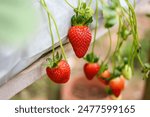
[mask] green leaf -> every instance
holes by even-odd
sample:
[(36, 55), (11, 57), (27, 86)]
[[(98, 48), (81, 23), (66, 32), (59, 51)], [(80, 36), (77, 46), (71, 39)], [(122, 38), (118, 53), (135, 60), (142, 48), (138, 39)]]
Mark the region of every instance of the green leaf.
[(73, 11), (77, 14), (73, 16), (71, 20), (71, 22), (72, 26), (79, 25), (90, 25), (88, 24), (92, 23), (93, 19), (92, 21), (92, 17), (94, 13), (94, 12), (91, 8), (86, 5), (87, 4), (83, 2), (82, 4), (81, 2), (81, 6), (80, 9), (78, 5), (78, 8), (73, 9), (75, 10)]

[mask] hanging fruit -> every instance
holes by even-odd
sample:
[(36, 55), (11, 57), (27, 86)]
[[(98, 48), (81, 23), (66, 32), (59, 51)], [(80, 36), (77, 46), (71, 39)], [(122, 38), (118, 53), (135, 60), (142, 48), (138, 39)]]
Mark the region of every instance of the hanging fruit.
[(80, 0), (78, 1), (78, 5), (77, 8), (75, 8), (71, 5), (70, 5), (67, 0), (65, 0), (67, 4), (68, 4), (72, 7), (75, 13), (76, 14), (72, 16), (71, 21), (71, 26), (68, 33), (68, 37), (70, 42), (77, 57), (80, 58), (84, 57), (86, 53), (87, 52), (91, 42), (92, 36), (90, 28), (89, 29), (89, 24), (91, 24), (93, 20), (93, 15), (94, 11), (85, 3), (80, 1)]
[[(47, 58), (47, 62), (48, 62), (46, 66), (47, 66), (46, 68), (46, 72), (48, 76), (53, 82), (61, 84), (64, 83), (68, 82), (68, 81), (70, 78), (70, 67), (67, 61), (65, 53), (61, 40), (58, 29), (56, 22), (50, 11), (49, 11), (47, 6), (45, 0), (40, 0), (41, 3), (44, 9), (46, 10), (48, 18), (49, 29), (52, 42), (52, 60), (51, 58)], [(59, 41), (61, 49), (62, 55), (59, 55), (58, 51), (56, 55), (55, 54), (54, 39), (53, 33), (52, 31), (51, 20), (53, 21), (56, 31)], [(65, 58), (64, 59), (64, 60), (61, 59)]]

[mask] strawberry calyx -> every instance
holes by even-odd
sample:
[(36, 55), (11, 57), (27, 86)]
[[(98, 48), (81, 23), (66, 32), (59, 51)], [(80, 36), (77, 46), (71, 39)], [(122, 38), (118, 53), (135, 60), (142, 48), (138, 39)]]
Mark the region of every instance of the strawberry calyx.
[(62, 59), (62, 55), (58, 55), (60, 54), (57, 52), (53, 59), (49, 58), (47, 58), (47, 62), (48, 62), (46, 66), (51, 68), (55, 68)]
[(105, 87), (105, 91), (108, 95), (112, 95), (113, 94), (111, 88), (108, 86)]
[(94, 53), (90, 53), (85, 56), (87, 57), (84, 57), (84, 61), (85, 60), (90, 63), (96, 63), (100, 60), (99, 59)]
[(94, 13), (94, 12), (88, 5), (87, 6), (85, 2), (82, 2), (80, 6), (79, 4), (78, 7), (74, 9), (74, 11), (76, 14), (72, 16), (71, 21), (71, 25), (74, 26), (79, 25), (83, 26), (84, 25), (88, 26), (89, 24), (93, 22), (93, 18), (92, 17)]
[(150, 74), (150, 64), (149, 63), (145, 63), (144, 65), (144, 69), (143, 67), (142, 72), (144, 75), (143, 79), (145, 79), (149, 78)]
[(100, 76), (101, 76), (101, 75), (104, 71), (108, 70), (108, 64), (101, 63), (103, 64), (99, 65), (101, 66), (101, 68), (98, 73), (97, 75)]

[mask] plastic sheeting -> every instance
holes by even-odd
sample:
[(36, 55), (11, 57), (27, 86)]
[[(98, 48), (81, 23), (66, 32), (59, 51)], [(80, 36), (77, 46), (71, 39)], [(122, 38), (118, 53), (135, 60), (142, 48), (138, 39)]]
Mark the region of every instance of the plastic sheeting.
[[(34, 6), (36, 17), (39, 19), (35, 20), (39, 23), (38, 24), (35, 31), (34, 29), (34, 33), (28, 38), (31, 38), (26, 40), (21, 46), (21, 47), (17, 45), (17, 46), (12, 44), (12, 45), (0, 42), (0, 84), (1, 85), (8, 81), (10, 78), (24, 69), (36, 60), (43, 54), (49, 50), (52, 44), (51, 45), (51, 40), (49, 35), (48, 26), (47, 16), (45, 11), (40, 4), (39, 0), (35, 0), (32, 2), (33, 8)], [(46, 0), (48, 6), (55, 18), (59, 29), (60, 35), (62, 39), (65, 37), (66, 37), (67, 32), (70, 25), (70, 19), (73, 13), (72, 9), (62, 0)], [(57, 36), (56, 36), (54, 27), (53, 27), (55, 42), (56, 44), (58, 41)], [(70, 2), (74, 5), (76, 5), (75, 1)], [(10, 5), (12, 4), (7, 4)]]

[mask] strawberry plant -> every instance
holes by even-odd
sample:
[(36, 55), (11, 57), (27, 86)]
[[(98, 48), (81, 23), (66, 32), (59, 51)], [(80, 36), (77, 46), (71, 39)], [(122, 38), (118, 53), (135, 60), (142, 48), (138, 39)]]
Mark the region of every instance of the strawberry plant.
[[(109, 58), (113, 64), (112, 69), (111, 77), (106, 79), (100, 77), (98, 78), (101, 78), (101, 81), (105, 80), (104, 84), (108, 83), (109, 88), (111, 91), (111, 95), (112, 93), (117, 97), (118, 97), (123, 89), (124, 88), (120, 88), (126, 83), (121, 79), (125, 78), (124, 79), (130, 80), (134, 72), (134, 62), (136, 58), (137, 58), (143, 70), (142, 69), (142, 73), (144, 73), (144, 79), (147, 78), (148, 78), (148, 74), (150, 73), (150, 68), (148, 63), (144, 64), (141, 58), (140, 53), (142, 47), (141, 46), (139, 39), (137, 25), (137, 21), (135, 12), (134, 7), (135, 9), (135, 1), (133, 6), (129, 0), (125, 0), (125, 2), (127, 6), (127, 8), (123, 7), (120, 2), (119, 0), (111, 0), (109, 4), (107, 3), (103, 0), (101, 0), (100, 3), (102, 4), (103, 8), (102, 13), (103, 11), (104, 23), (104, 27), (108, 29), (110, 40), (110, 49), (111, 47), (111, 41), (112, 41), (110, 32), (110, 28), (112, 28), (118, 21), (118, 29), (117, 36), (118, 34), (117, 40), (117, 44), (115, 48), (115, 50), (111, 56), (110, 55), (110, 53), (108, 54), (110, 56)], [(132, 45), (128, 54), (128, 56), (122, 56), (121, 50), (123, 45), (126, 44), (126, 41), (131, 41), (129, 42), (133, 44)], [(102, 71), (105, 71), (100, 69), (99, 74), (101, 76), (102, 76)], [(102, 64), (101, 67), (103, 64), (102, 62)]]
[(88, 80), (89, 78), (90, 80), (94, 78), (100, 69), (100, 65), (98, 63), (99, 59), (94, 52), (95, 46), (96, 37), (98, 26), (98, 12), (99, 14), (98, 9), (98, 0), (96, 0), (96, 6), (95, 4), (96, 8), (96, 24), (94, 33), (94, 37), (93, 41), (92, 48), (91, 52), (87, 54), (85, 58), (84, 59), (89, 63), (85, 63), (84, 68), (84, 72)]
[(86, 53), (88, 49), (91, 42), (92, 36), (90, 29), (88, 26), (88, 25), (92, 23), (93, 19), (93, 15), (94, 11), (90, 8), (90, 6), (85, 3), (80, 1), (80, 0), (78, 1), (78, 5), (77, 8), (76, 8), (69, 4), (67, 0), (65, 0), (67, 4), (73, 8), (75, 15), (72, 16), (71, 21), (71, 26), (68, 33), (68, 37), (70, 42), (77, 57), (80, 58), (84, 57), (84, 56)]
[[(56, 83), (65, 83), (69, 80), (70, 76), (70, 67), (68, 63), (67, 62), (67, 61), (65, 53), (61, 40), (58, 29), (57, 25), (54, 18), (48, 8), (46, 4), (45, 0), (40, 0), (41, 3), (43, 7), (46, 11), (47, 12), (48, 20), (49, 27), (52, 43), (52, 60), (51, 58), (47, 58), (48, 65), (47, 63), (46, 67), (47, 65), (46, 72), (47, 74), (50, 79)], [(52, 20), (56, 29), (56, 31), (59, 41), (61, 49), (62, 55), (59, 55), (58, 51), (56, 55), (55, 54), (54, 39), (54, 38), (51, 25), (51, 20)], [(63, 56), (65, 60), (62, 60)]]
[[(71, 26), (68, 32), (68, 37), (76, 56), (79, 58), (83, 58), (86, 62), (83, 67), (84, 72), (88, 80), (92, 80), (95, 77), (97, 77), (98, 81), (106, 85), (106, 87), (108, 94), (115, 95), (117, 98), (121, 93), (125, 86), (125, 79), (130, 80), (134, 73), (134, 62), (137, 58), (142, 68), (142, 72), (145, 80), (149, 76), (150, 72), (150, 63), (143, 63), (140, 53), (141, 53), (142, 49), (139, 39), (138, 31), (137, 26), (137, 20), (135, 11), (136, 1), (133, 5), (129, 0), (125, 0), (127, 7), (122, 7), (120, 0), (110, 0), (109, 3), (104, 0), (95, 0), (95, 4), (96, 10), (95, 9), (96, 22), (94, 31), (93, 40), (91, 51), (87, 53), (92, 40), (92, 34), (89, 25), (93, 22), (94, 12), (91, 7), (91, 4), (94, 3), (93, 0), (90, 0), (89, 3), (83, 2), (79, 0), (78, 1), (77, 9), (66, 0), (63, 0), (73, 9), (74, 13), (71, 19)], [(57, 25), (54, 18), (50, 12), (44, 0), (40, 0), (43, 7), (46, 11), (48, 16), (49, 26), (50, 33), (52, 41), (52, 53), (53, 57), (48, 59), (48, 64), (46, 70), (47, 74), (50, 78), (52, 80), (57, 83), (65, 83), (69, 80), (70, 74), (70, 68), (67, 62), (65, 53), (60, 37), (58, 30)], [(98, 29), (99, 11), (99, 5), (103, 6), (102, 7), (102, 12), (104, 20), (104, 27), (108, 30), (109, 40), (109, 47), (107, 52), (105, 58), (99, 62), (99, 58), (95, 53), (95, 49), (96, 37)], [(56, 54), (55, 56), (54, 41), (53, 34), (51, 26), (51, 21), (53, 21), (57, 34), (60, 44), (62, 55)], [(112, 40), (111, 29), (114, 25), (118, 26), (117, 37), (117, 43), (114, 50), (111, 54), (112, 48)], [(131, 42), (131, 47), (129, 46), (130, 51), (128, 52), (126, 56), (123, 55), (121, 50), (124, 44), (128, 44), (126, 42)], [(109, 66), (109, 62), (111, 62), (113, 66)], [(112, 70), (108, 69), (112, 67)], [(64, 58), (64, 60), (61, 59)]]

